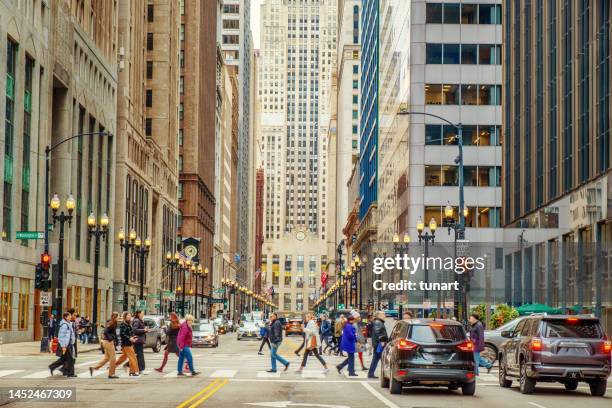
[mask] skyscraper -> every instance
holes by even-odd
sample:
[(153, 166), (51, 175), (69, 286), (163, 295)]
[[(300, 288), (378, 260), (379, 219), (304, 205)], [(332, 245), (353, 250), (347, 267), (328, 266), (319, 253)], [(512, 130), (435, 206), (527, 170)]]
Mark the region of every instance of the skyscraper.
[(313, 299), (320, 284), (320, 274), (328, 265), (328, 256), (326, 222), (327, 194), (326, 187), (327, 137), (330, 107), (329, 103), (332, 74), (332, 65), (336, 58), (337, 3), (332, 0), (307, 1), (303, 0), (267, 0), (262, 5), (260, 65), (258, 71), (258, 96), (261, 108), (261, 131), (265, 177), (265, 214), (262, 264), (269, 264), (267, 281), (274, 287), (280, 309), (286, 311), (303, 311), (308, 309), (308, 298)]

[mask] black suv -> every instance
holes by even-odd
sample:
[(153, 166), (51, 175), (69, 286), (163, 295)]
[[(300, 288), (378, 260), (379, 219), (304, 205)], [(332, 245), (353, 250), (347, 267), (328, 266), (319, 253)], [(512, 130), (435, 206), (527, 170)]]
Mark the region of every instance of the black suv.
[(450, 320), (420, 319), (398, 321), (392, 331), (389, 342), (382, 353), (380, 378), (382, 387), (389, 388), (392, 394), (401, 394), (403, 386), (446, 386), (453, 391), (460, 387), (464, 395), (474, 395), (476, 386), (474, 369), (473, 344), (467, 337), (465, 330), (460, 323)]
[(513, 377), (519, 380), (521, 393), (528, 394), (533, 392), (537, 381), (546, 382), (559, 382), (565, 385), (566, 390), (576, 390), (579, 381), (588, 382), (592, 396), (602, 396), (606, 393), (607, 379), (611, 372), (611, 354), (612, 344), (606, 337), (597, 317), (562, 315), (564, 316), (532, 315), (519, 323), (514, 330), (501, 332), (502, 336), (508, 338), (502, 345), (499, 352), (499, 382), (502, 387), (511, 387)]

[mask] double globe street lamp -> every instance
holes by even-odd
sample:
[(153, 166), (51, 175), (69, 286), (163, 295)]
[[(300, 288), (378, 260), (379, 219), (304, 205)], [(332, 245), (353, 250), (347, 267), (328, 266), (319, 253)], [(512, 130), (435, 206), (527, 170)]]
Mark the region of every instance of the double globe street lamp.
[(110, 221), (108, 216), (105, 212), (98, 221), (93, 212), (87, 217), (88, 233), (88, 238), (90, 242), (93, 236), (95, 240), (93, 288), (93, 305), (92, 328), (92, 334), (89, 340), (90, 343), (95, 344), (99, 343), (97, 332), (98, 318), (98, 286), (99, 266), (100, 244), (100, 239), (105, 239)]

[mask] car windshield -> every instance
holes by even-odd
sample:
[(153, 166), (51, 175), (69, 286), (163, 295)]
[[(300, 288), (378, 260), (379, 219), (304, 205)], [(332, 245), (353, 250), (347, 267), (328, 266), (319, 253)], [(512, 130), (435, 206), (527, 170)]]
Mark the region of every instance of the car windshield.
[(193, 323), (192, 329), (193, 331), (208, 332), (214, 332), (214, 329), (212, 325), (208, 323), (195, 323), (194, 325)]
[(580, 320), (576, 321), (562, 320), (555, 320), (551, 321), (547, 321), (545, 329), (545, 337), (550, 338), (584, 338), (597, 339), (602, 337), (601, 327), (597, 321), (589, 320)]
[(465, 334), (461, 327), (454, 325), (450, 326), (446, 325), (438, 325), (434, 326), (426, 325), (412, 325), (411, 332), (409, 338), (417, 342), (425, 343), (448, 342), (453, 342), (465, 340)]

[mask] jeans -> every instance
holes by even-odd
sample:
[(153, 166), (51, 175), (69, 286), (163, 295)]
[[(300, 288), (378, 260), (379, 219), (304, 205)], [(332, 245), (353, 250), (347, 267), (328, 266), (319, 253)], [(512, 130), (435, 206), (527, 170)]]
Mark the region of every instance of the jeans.
[(377, 365), (380, 359), (381, 355), (382, 354), (375, 351), (374, 351), (372, 359), (368, 373), (368, 377), (372, 377), (375, 376)]
[(189, 367), (189, 369), (193, 374), (194, 370), (193, 363), (193, 358), (191, 350), (191, 348), (186, 346), (179, 352), (179, 356), (177, 369), (178, 373), (182, 373), (182, 369), (185, 358), (186, 359)]
[(354, 353), (347, 352), (347, 357), (342, 363), (337, 366), (338, 369), (341, 370), (346, 366), (348, 365), (348, 368), (349, 374), (356, 374), (355, 372), (354, 361), (354, 357), (355, 353), (353, 352)]
[(290, 363), (281, 356), (277, 354), (277, 351), (280, 346), (280, 343), (272, 343), (271, 346), (271, 369), (275, 372), (277, 368), (276, 363), (277, 360), (282, 364), (286, 366)]
[(473, 353), (474, 357), (475, 367), (475, 374), (478, 375), (479, 373), (479, 366), (482, 366), (488, 369), (493, 365), (490, 362), (485, 359), (481, 357), (480, 352), (474, 351)]

